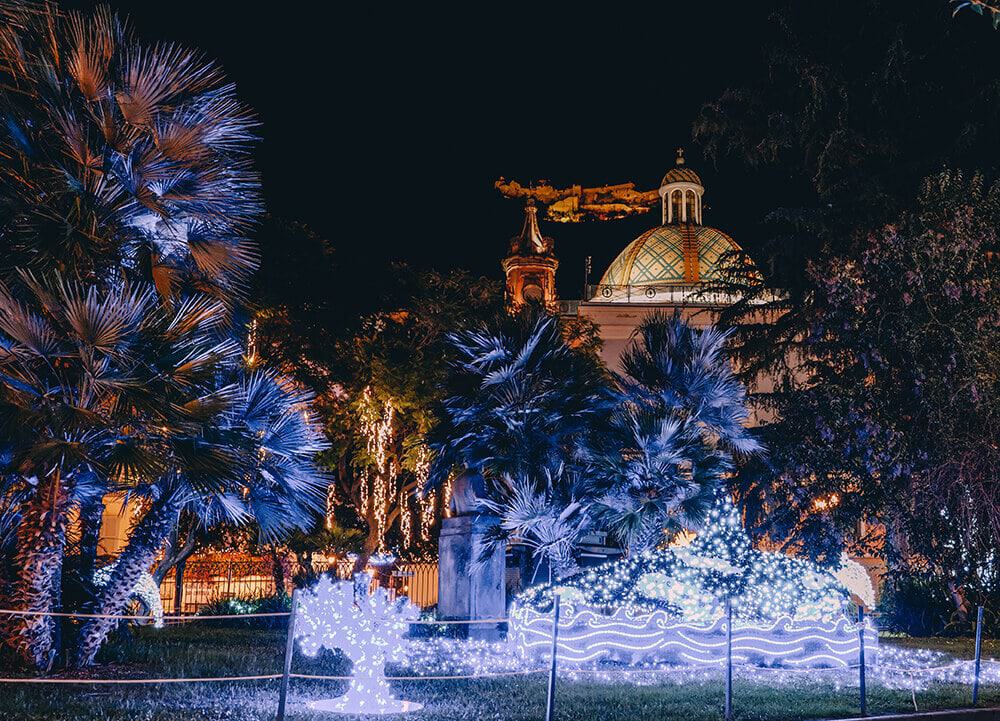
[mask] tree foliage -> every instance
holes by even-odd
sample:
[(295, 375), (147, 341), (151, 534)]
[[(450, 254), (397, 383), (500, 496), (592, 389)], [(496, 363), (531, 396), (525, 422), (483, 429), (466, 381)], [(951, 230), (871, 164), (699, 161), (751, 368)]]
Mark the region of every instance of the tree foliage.
[(700, 526), (724, 479), (734, 468), (734, 456), (744, 457), (762, 450), (745, 426), (749, 417), (745, 391), (734, 375), (723, 347), (728, 334), (710, 326), (703, 329), (693, 328), (678, 315), (653, 314), (644, 319), (621, 360), (624, 374), (616, 380), (620, 393), (607, 430), (593, 446), (591, 470), (592, 484), (598, 495), (591, 510), (599, 523), (635, 553), (647, 550), (662, 542), (666, 534)]
[(929, 571), (953, 587), (957, 606), (964, 611), (964, 596), (997, 590), (992, 556), (1000, 526), (1000, 502), (992, 472), (998, 460), (996, 422), (1000, 384), (997, 344), (1000, 339), (1000, 269), (996, 257), (1000, 189), (984, 187), (982, 177), (947, 171), (924, 182), (916, 208), (871, 234), (852, 255), (815, 261), (808, 272), (817, 289), (811, 308), (802, 382), (781, 390), (778, 420), (764, 431), (779, 450), (772, 457), (773, 468), (746, 473), (743, 492), (758, 527), (773, 535), (803, 541), (813, 554), (833, 554), (852, 523), (869, 516), (882, 522), (888, 534), (887, 553), (895, 568)]

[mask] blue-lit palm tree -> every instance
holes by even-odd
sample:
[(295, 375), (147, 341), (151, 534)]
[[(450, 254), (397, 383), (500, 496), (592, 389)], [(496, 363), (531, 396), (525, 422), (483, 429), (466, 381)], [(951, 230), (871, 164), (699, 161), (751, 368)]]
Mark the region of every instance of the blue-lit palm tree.
[(727, 333), (711, 326), (699, 330), (690, 326), (678, 315), (657, 314), (647, 317), (638, 328), (634, 340), (621, 357), (624, 374), (617, 379), (621, 397), (606, 434), (595, 437), (590, 460), (590, 496), (595, 500), (590, 510), (596, 521), (634, 552), (654, 547), (670, 532), (698, 526), (712, 504), (736, 456), (757, 453), (761, 447), (745, 426), (748, 416), (745, 390), (736, 378), (724, 349)]
[[(213, 424), (231, 428), (224, 411), (238, 400), (240, 384), (233, 380), (240, 351), (228, 328), (258, 258), (246, 232), (262, 211), (258, 183), (249, 161), (256, 122), (218, 66), (172, 44), (145, 45), (107, 8), (90, 14), (64, 13), (51, 4), (13, 3), (0, 7), (0, 279), (17, 285), (25, 268), (48, 280), (56, 273), (90, 288), (71, 287), (105, 313), (111, 305), (127, 316), (129, 305), (139, 318), (197, 317), (197, 321), (121, 330), (122, 338), (99, 348), (75, 341), (62, 308), (32, 293), (8, 303), (8, 343), (20, 350), (5, 359), (29, 375), (9, 373), (0, 379), (5, 402), (29, 415), (22, 425), (10, 414), (2, 436), (6, 471), (18, 493), (4, 495), (19, 502), (6, 517), (18, 519), (18, 535), (44, 543), (20, 543), (18, 593), (20, 601), (40, 608), (52, 604), (68, 508), (79, 503), (98, 517), (100, 493), (124, 483), (155, 497), (179, 475), (192, 478), (220, 470), (204, 446)], [(50, 628), (21, 622), (6, 636), (33, 664), (45, 666), (52, 657)], [(98, 358), (107, 364), (101, 378), (133, 373), (150, 381), (93, 391), (83, 369)], [(173, 365), (174, 375), (143, 376), (137, 369)], [(169, 438), (159, 438), (152, 420), (169, 409), (177, 415), (159, 424)], [(154, 359), (167, 331), (176, 353)], [(202, 385), (182, 378), (208, 368)], [(96, 329), (109, 321), (96, 315), (89, 320)], [(87, 500), (83, 499), (84, 477), (90, 479)], [(133, 291), (146, 282), (157, 291)], [(37, 416), (39, 398), (49, 416)], [(45, 319), (46, 328), (34, 325), (36, 316)], [(163, 448), (168, 439), (176, 442), (169, 453)]]
[[(0, 283), (0, 475), (20, 493), (4, 498), (21, 504), (7, 511), (18, 515), (17, 574), (12, 602), (20, 610), (49, 611), (57, 598), (69, 511), (120, 485), (161, 477), (172, 470), (173, 445), (182, 443), (229, 403), (237, 389), (217, 384), (219, 374), (236, 367), (241, 352), (236, 342), (219, 339), (215, 329), (224, 310), (218, 301), (203, 297), (167, 307), (159, 303), (151, 286), (122, 287), (103, 291), (59, 279), (43, 280), (23, 272), (19, 283)], [(51, 619), (40, 615), (9, 618), (6, 639), (32, 664), (45, 668), (53, 658)]]
[(443, 404), (430, 444), (435, 453), (429, 483), (441, 484), (458, 468), (479, 485), (480, 509), (500, 517), (487, 538), (491, 549), (516, 536), (564, 573), (572, 567), (571, 545), (587, 523), (576, 489), (590, 436), (598, 431), (610, 407), (609, 379), (597, 359), (567, 345), (556, 318), (530, 308), (514, 316), (504, 316), (474, 329), (457, 332), (450, 336), (453, 357), (450, 393)]
[(228, 303), (240, 298), (259, 258), (246, 233), (262, 211), (258, 179), (249, 162), (256, 121), (217, 65), (175, 44), (141, 44), (126, 24), (105, 7), (90, 14), (62, 12), (53, 4), (18, 2), (0, 7), (0, 276), (22, 267), (45, 273), (57, 271), (75, 279), (105, 285), (128, 279), (152, 282), (164, 298), (192, 291), (217, 297)]
[[(294, 530), (312, 527), (325, 504), (328, 479), (316, 470), (313, 458), (328, 445), (317, 420), (308, 409), (313, 396), (271, 370), (242, 374), (216, 415), (200, 434), (180, 436), (170, 444), (171, 468), (156, 483), (137, 483), (132, 495), (144, 496), (149, 507), (132, 532), (95, 607), (98, 614), (111, 615), (122, 613), (140, 576), (149, 569), (185, 509), (207, 526), (220, 522), (241, 523), (255, 521), (263, 541), (273, 541)], [(89, 619), (82, 627), (76, 650), (75, 665), (89, 666), (115, 622), (112, 618)]]

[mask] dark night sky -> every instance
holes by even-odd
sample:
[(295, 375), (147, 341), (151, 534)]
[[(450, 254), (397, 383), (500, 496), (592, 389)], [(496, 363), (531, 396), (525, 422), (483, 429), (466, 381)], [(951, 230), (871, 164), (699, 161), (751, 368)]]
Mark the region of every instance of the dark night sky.
[[(142, 36), (194, 45), (220, 61), (263, 122), (259, 158), (270, 212), (284, 218), (303, 221), (332, 240), (337, 252), (337, 283), (360, 292), (390, 281), (386, 263), (397, 259), (440, 269), (460, 267), (497, 277), (507, 241), (520, 225), (519, 203), (501, 198), (491, 185), (497, 177), (592, 184), (636, 181), (642, 189), (654, 187), (673, 160), (675, 146), (687, 145), (689, 163), (701, 173), (707, 187), (706, 222), (728, 231), (750, 251), (765, 206), (753, 189), (761, 182), (739, 166), (710, 167), (690, 141), (691, 124), (700, 106), (746, 75), (762, 71), (761, 38), (770, 20), (766, 3), (691, 3), (662, 3), (655, 12), (611, 4), (597, 17), (576, 4), (544, 15), (524, 4), (500, 3), (445, 10), (417, 4), (397, 11), (384, 4), (345, 10), (342, 3), (289, 3), (260, 12), (251, 3), (175, 0), (168, 4), (119, 0), (112, 5), (130, 17)], [(559, 283), (563, 297), (578, 297), (584, 256), (592, 253), (596, 276), (631, 238), (657, 221), (652, 214), (627, 221), (543, 227), (555, 237), (560, 260)], [(777, 192), (795, 192), (778, 178)]]

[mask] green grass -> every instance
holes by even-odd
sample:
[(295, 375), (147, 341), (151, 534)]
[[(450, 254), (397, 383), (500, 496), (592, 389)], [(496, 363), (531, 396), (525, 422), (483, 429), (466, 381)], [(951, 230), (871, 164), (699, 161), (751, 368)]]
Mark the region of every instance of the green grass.
[[(122, 686), (74, 685), (3, 685), (0, 717), (29, 720), (232, 721), (259, 721), (273, 719), (277, 701), (278, 681), (232, 683)], [(187, 626), (156, 631), (144, 630), (102, 655), (102, 665), (90, 672), (93, 677), (120, 677), (242, 675), (274, 673), (280, 668), (284, 641), (283, 632)], [(559, 680), (556, 716), (560, 721), (595, 719), (606, 721), (706, 721), (721, 718), (723, 688), (720, 681), (678, 685), (669, 684), (641, 686), (618, 683), (588, 683)], [(518, 678), (462, 681), (420, 681), (395, 684), (398, 696), (425, 703), (425, 711), (408, 716), (416, 721), (462, 721), (466, 719), (540, 720), (544, 717), (545, 679), (542, 675)], [(779, 688), (736, 682), (734, 690), (734, 710), (736, 719), (770, 721), (848, 716), (857, 714), (857, 689), (807, 683)], [(289, 718), (295, 721), (347, 718), (311, 712), (304, 706), (308, 700), (337, 696), (345, 686), (341, 683), (295, 679), (290, 693)], [(969, 687), (944, 685), (915, 694), (919, 709), (952, 708), (969, 704)], [(869, 688), (869, 710), (873, 714), (912, 710), (910, 692)], [(338, 676), (349, 670), (345, 659), (329, 652), (316, 659), (295, 656), (294, 671)], [(969, 640), (931, 639), (891, 639), (899, 645), (931, 647), (966, 658), (972, 652)], [(982, 705), (1000, 705), (1000, 688), (983, 688)], [(985, 656), (999, 649), (991, 643)], [(4, 669), (1, 675), (12, 676), (16, 673)]]

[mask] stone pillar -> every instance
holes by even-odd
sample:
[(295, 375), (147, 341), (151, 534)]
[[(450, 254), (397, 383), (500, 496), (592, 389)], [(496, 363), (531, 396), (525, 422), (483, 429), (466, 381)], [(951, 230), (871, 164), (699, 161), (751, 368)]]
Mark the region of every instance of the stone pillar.
[[(483, 515), (463, 515), (443, 519), (439, 539), (439, 580), (438, 613), (442, 620), (471, 620), (479, 618), (497, 618), (505, 616), (505, 556), (503, 547), (495, 549), (486, 564), (474, 567), (474, 562), (482, 550), (484, 534), (497, 521), (494, 517)], [(496, 641), (500, 636), (495, 624), (469, 624), (469, 637)]]

